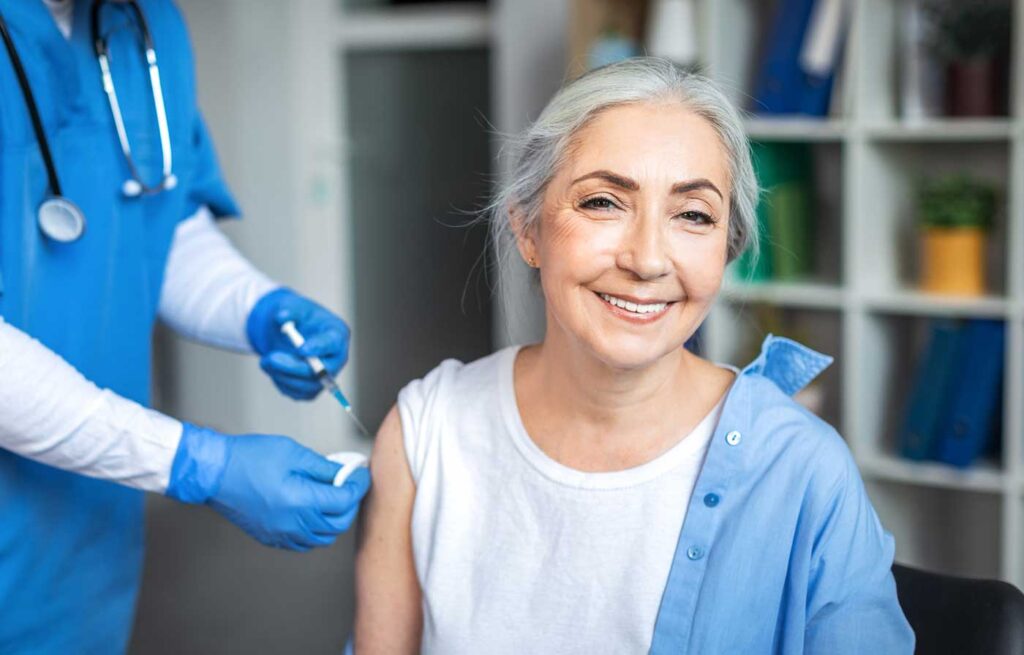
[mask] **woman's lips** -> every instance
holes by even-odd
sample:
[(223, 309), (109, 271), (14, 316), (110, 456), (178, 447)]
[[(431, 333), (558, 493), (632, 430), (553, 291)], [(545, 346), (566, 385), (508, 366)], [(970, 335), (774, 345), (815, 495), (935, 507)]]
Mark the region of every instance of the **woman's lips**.
[(639, 301), (639, 299), (621, 297), (599, 292), (594, 292), (604, 305), (616, 316), (635, 323), (648, 323), (653, 322), (665, 315), (674, 302), (662, 301)]

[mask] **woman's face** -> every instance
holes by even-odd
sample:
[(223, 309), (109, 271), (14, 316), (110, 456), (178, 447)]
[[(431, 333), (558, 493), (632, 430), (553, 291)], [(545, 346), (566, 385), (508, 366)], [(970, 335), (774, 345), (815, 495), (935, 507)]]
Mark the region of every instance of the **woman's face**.
[(546, 189), (539, 224), (519, 238), (520, 252), (539, 267), (550, 325), (612, 367), (626, 369), (643, 368), (683, 345), (704, 319), (720, 287), (727, 258), (730, 183), (727, 156), (717, 134), (706, 120), (675, 103), (649, 103), (616, 107), (600, 113), (576, 135), (565, 162)]

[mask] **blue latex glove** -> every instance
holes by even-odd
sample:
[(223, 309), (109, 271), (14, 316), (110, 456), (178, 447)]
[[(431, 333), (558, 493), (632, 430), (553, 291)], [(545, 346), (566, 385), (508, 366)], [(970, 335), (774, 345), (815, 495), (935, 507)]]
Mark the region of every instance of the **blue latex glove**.
[[(321, 359), (332, 376), (336, 375), (348, 360), (350, 330), (346, 323), (327, 309), (289, 289), (281, 288), (266, 294), (256, 303), (247, 320), (247, 335), (254, 350), (261, 356), (260, 365), (281, 392), (298, 400), (311, 400), (322, 390), (322, 386), (303, 357), (316, 356)], [(280, 330), (281, 325), (292, 320), (305, 339), (303, 347), (297, 350)]]
[(265, 545), (299, 551), (333, 543), (337, 535), (347, 531), (354, 521), (361, 501), (370, 486), (369, 472), (364, 466), (353, 472), (340, 488), (331, 484), (341, 466), (286, 437), (270, 435), (227, 436), (185, 423), (182, 438), (173, 463), (167, 495), (182, 502), (207, 504)]

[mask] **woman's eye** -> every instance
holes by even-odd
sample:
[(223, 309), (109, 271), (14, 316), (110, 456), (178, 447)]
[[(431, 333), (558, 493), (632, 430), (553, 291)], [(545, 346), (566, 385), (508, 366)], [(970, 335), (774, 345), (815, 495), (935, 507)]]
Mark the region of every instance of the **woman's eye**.
[(677, 215), (677, 218), (683, 219), (684, 221), (700, 225), (705, 225), (712, 224), (716, 222), (709, 214), (699, 211), (686, 211)]
[(593, 209), (604, 210), (617, 208), (617, 205), (612, 200), (606, 197), (595, 197), (584, 200), (580, 203), (580, 207), (586, 209)]

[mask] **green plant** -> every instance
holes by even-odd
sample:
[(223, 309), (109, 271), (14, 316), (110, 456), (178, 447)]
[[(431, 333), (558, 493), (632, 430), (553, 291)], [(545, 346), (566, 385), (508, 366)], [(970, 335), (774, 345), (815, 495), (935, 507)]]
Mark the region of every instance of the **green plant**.
[(925, 0), (923, 6), (934, 29), (929, 45), (934, 53), (949, 61), (959, 61), (972, 58), (996, 56), (1010, 52), (1010, 31), (1013, 24), (1013, 11), (1008, 0)]
[(1009, 0), (925, 0), (923, 6), (934, 28), (930, 42), (931, 50), (946, 61), (960, 61), (974, 58), (999, 56), (1008, 53), (1011, 38), (1012, 12)]
[(996, 204), (996, 189), (991, 185), (962, 174), (935, 179), (922, 180), (918, 185), (918, 215), (922, 226), (945, 228), (970, 227), (987, 229), (991, 226)]

